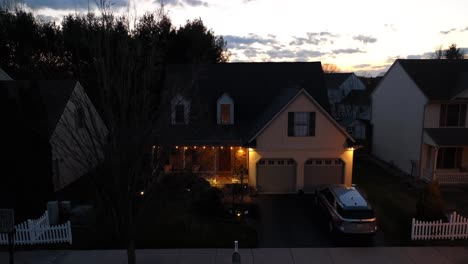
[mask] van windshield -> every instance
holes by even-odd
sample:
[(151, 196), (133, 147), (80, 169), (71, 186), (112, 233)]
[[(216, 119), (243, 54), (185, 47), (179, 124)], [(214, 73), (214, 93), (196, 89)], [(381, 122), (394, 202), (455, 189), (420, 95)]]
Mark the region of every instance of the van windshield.
[(341, 216), (341, 217), (349, 219), (367, 219), (374, 218), (374, 214), (372, 209), (363, 208), (355, 209), (344, 209), (340, 206), (337, 206), (337, 211)]

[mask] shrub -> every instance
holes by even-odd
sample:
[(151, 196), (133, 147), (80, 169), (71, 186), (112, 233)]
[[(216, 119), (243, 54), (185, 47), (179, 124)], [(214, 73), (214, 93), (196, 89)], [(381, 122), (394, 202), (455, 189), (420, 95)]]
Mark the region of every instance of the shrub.
[(441, 219), (446, 220), (445, 211), (445, 206), (441, 194), (439, 184), (437, 181), (433, 181), (428, 185), (427, 185), (421, 193), (416, 205), (416, 218), (419, 220), (431, 221), (435, 220), (439, 220)]

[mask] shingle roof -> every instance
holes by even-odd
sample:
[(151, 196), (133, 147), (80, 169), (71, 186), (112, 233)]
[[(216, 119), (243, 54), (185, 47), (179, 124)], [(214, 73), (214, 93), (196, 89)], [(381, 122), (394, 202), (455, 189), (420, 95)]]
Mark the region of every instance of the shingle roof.
[[(198, 67), (191, 65), (172, 65), (167, 68), (166, 86), (172, 90), (179, 91), (192, 100), (190, 126), (170, 126), (171, 134), (175, 137), (175, 141), (193, 142), (222, 141), (237, 141), (245, 144), (250, 137), (267, 122), (303, 87), (324, 109), (328, 110), (328, 98), (323, 79), (323, 74), (320, 62), (298, 62), (296, 63), (234, 63), (203, 65)], [(216, 125), (216, 101), (224, 92), (230, 95), (234, 101), (234, 125)], [(192, 87), (189, 91), (183, 87)]]
[(368, 90), (351, 90), (342, 101), (342, 103), (346, 104), (361, 105), (369, 105), (370, 103), (370, 95)]
[(439, 146), (468, 146), (468, 128), (426, 128), (425, 131), (429, 137), (431, 137), (435, 143)]
[(77, 82), (72, 80), (61, 80), (59, 81), (0, 81), (0, 90), (2, 94), (2, 100), (9, 100), (15, 104), (21, 114), (19, 118), (23, 118), (25, 122), (31, 118), (31, 117), (23, 115), (33, 115), (41, 120), (34, 120), (44, 124), (48, 136), (51, 136), (60, 118)]
[(0, 68), (0, 80), (12, 80), (12, 78), (5, 72)]
[(431, 100), (449, 100), (465, 89), (467, 89), (466, 82), (467, 84), (468, 64), (468, 60), (406, 60), (401, 59), (397, 60), (404, 69), (425, 95)]
[(327, 89), (338, 89), (344, 81), (348, 79), (353, 73), (328, 73), (324, 75), (325, 81), (325, 82)]

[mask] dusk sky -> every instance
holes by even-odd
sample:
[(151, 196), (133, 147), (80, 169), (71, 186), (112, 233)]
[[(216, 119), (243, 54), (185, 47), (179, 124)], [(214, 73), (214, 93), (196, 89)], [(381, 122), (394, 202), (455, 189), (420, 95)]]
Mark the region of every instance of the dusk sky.
[[(355, 1), (333, 0), (324, 1), (296, 0), (283, 1), (275, 0), (165, 0), (165, 7), (176, 26), (184, 24), (186, 20), (199, 18), (218, 35), (222, 35), (228, 43), (232, 62), (261, 61), (319, 61), (336, 64), (341, 71), (354, 71), (362, 75), (374, 76), (386, 70), (396, 58), (429, 58), (440, 44), (445, 48), (453, 42), (468, 52), (468, 0), (405, 0), (383, 1), (359, 0)], [(33, 10), (36, 15), (55, 20), (71, 12), (85, 12), (89, 6), (87, 0), (22, 0)], [(156, 10), (159, 5), (159, 0), (134, 0), (136, 8), (137, 16)], [(119, 13), (126, 9), (128, 0), (114, 0), (114, 12)]]

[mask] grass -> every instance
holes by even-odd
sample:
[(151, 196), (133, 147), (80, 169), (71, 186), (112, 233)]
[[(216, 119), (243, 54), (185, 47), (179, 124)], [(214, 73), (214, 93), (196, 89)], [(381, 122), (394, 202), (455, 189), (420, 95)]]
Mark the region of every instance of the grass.
[(398, 177), (392, 175), (371, 161), (360, 159), (356, 159), (354, 163), (353, 183), (357, 184), (359, 189), (367, 196), (369, 202), (374, 208), (379, 227), (383, 232), (385, 237), (385, 241), (389, 241), (390, 244), (399, 245), (406, 245), (410, 240), (411, 220), (415, 214), (418, 191), (410, 190), (402, 183)]

